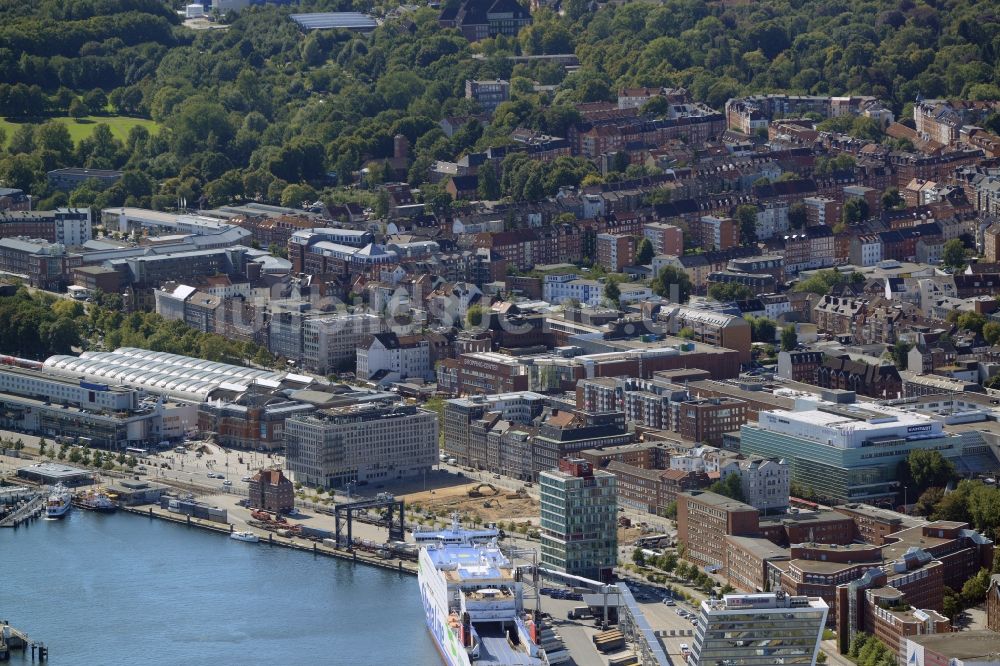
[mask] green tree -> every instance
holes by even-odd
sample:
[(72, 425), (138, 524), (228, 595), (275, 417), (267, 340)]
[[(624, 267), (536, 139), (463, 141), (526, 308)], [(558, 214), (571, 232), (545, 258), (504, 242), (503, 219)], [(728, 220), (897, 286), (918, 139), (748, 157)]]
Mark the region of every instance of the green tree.
[(982, 332), (987, 322), (985, 316), (977, 312), (969, 311), (958, 315), (956, 322), (960, 329), (970, 331), (978, 334)]
[(845, 202), (842, 208), (842, 220), (844, 224), (851, 226), (857, 225), (867, 219), (869, 211), (867, 202), (863, 199), (859, 198), (851, 198)]
[(949, 460), (942, 456), (940, 451), (930, 451), (923, 449), (915, 449), (906, 459), (906, 463), (909, 470), (909, 475), (913, 482), (919, 490), (910, 497), (915, 497), (921, 492), (933, 486), (942, 487), (947, 485), (955, 476), (955, 465)]
[(389, 213), (391, 206), (391, 200), (389, 194), (385, 189), (381, 189), (378, 193), (373, 208), (374, 215), (378, 218), (385, 218)]
[(673, 501), (668, 504), (664, 509), (663, 515), (667, 518), (672, 520), (676, 520), (677, 514), (677, 502)]
[(744, 501), (744, 496), (741, 483), (741, 475), (738, 473), (731, 473), (723, 479), (715, 482), (709, 487), (709, 491), (741, 502)]
[(652, 291), (658, 295), (669, 299), (673, 302), (684, 303), (688, 301), (692, 288), (692, 284), (690, 278), (684, 270), (671, 266), (664, 266), (652, 281)]
[(1000, 340), (1000, 323), (990, 321), (985, 323), (982, 328), (982, 334), (989, 345), (997, 345)]
[(501, 194), (501, 190), (500, 183), (495, 170), (489, 163), (480, 169), (478, 176), (477, 192), (480, 197), (485, 200), (496, 200), (500, 198)]
[(468, 307), (466, 314), (466, 324), (470, 327), (474, 328), (482, 326), (485, 313), (485, 307), (475, 304)]
[(638, 566), (644, 566), (646, 562), (645, 557), (643, 553), (641, 548), (635, 548), (632, 554), (632, 559), (634, 563)]
[(777, 326), (774, 321), (766, 317), (760, 317), (746, 316), (745, 318), (751, 323), (751, 334), (753, 342), (773, 343), (776, 338)]
[(88, 115), (89, 111), (85, 103), (80, 98), (74, 98), (70, 104), (68, 110), (69, 115), (75, 118), (81, 118)]
[(745, 245), (753, 243), (757, 241), (757, 236), (756, 229), (758, 209), (755, 205), (747, 204), (737, 206), (734, 217), (740, 226), (740, 237), (741, 243)]
[(789, 324), (782, 329), (781, 336), (781, 346), (784, 351), (791, 351), (795, 349), (798, 343), (796, 329), (794, 324)]
[(44, 437), (39, 440), (39, 452), (40, 456), (45, 456), (47, 453), (47, 442)]
[(712, 298), (720, 302), (741, 301), (753, 298), (754, 294), (753, 290), (748, 286), (736, 283), (713, 283), (708, 290), (708, 295)]
[(924, 491), (919, 497), (913, 509), (916, 514), (924, 516), (930, 516), (935, 512), (937, 505), (941, 502), (944, 497), (944, 489), (939, 487), (931, 487)]
[(807, 212), (804, 204), (798, 202), (790, 205), (789, 207), (788, 216), (789, 224), (792, 229), (797, 230), (804, 228), (807, 222)]
[(897, 368), (903, 370), (907, 369), (908, 355), (913, 346), (908, 343), (899, 339), (890, 349), (890, 353)]
[(959, 270), (965, 266), (965, 247), (960, 239), (955, 238), (945, 242), (943, 246), (941, 256), (942, 264), (947, 267), (955, 270)]
[(618, 307), (621, 293), (616, 280), (610, 279), (606, 283), (604, 289), (604, 297), (612, 307)]
[(898, 190), (897, 188), (888, 188), (883, 194), (881, 198), (881, 204), (884, 209), (891, 210), (903, 206), (904, 202)]
[(687, 327), (682, 327), (678, 332), (677, 336), (681, 338), (690, 340), (694, 338), (696, 334), (693, 328)]
[(943, 596), (942, 613), (953, 622), (963, 610), (962, 599), (959, 595), (954, 592), (951, 588), (945, 587)]
[(648, 265), (652, 260), (655, 255), (655, 250), (651, 242), (648, 238), (642, 237), (636, 246), (635, 263), (638, 265)]
[(990, 584), (990, 573), (988, 569), (982, 567), (976, 575), (966, 580), (961, 591), (961, 599), (964, 606), (969, 607), (976, 606), (984, 601)]

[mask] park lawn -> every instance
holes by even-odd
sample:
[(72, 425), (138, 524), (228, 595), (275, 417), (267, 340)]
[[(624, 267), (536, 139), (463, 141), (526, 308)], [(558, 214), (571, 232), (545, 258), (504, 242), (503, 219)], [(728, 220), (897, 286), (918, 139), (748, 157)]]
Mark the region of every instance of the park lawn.
[[(125, 141), (132, 127), (140, 125), (144, 126), (152, 133), (158, 132), (159, 126), (155, 121), (147, 119), (123, 116), (87, 116), (82, 118), (62, 117), (56, 117), (36, 120), (35, 125), (50, 121), (61, 122), (67, 126), (71, 137), (75, 143), (82, 139), (90, 136), (98, 124), (102, 123), (108, 125), (113, 135), (121, 141)], [(0, 118), (0, 127), (7, 132), (7, 143), (19, 125), (24, 123)]]

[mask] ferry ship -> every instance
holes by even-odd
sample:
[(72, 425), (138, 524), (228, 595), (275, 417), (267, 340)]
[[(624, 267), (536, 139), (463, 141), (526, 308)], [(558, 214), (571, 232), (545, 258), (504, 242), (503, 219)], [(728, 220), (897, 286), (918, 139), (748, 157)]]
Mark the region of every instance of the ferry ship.
[(60, 483), (53, 487), (48, 497), (46, 504), (46, 516), (50, 518), (61, 518), (71, 509), (72, 496), (68, 489)]
[(118, 509), (117, 505), (110, 495), (102, 490), (98, 489), (85, 492), (77, 497), (76, 504), (81, 508), (87, 510), (105, 513), (113, 513)]
[(429, 629), (446, 666), (549, 666), (549, 661), (537, 642), (537, 627), (524, 607), (522, 583), (509, 559), (502, 553), (495, 540), (485, 543), (475, 541), (476, 531), (462, 531), (454, 518), (448, 543), (424, 541), (418, 559), (418, 582)]

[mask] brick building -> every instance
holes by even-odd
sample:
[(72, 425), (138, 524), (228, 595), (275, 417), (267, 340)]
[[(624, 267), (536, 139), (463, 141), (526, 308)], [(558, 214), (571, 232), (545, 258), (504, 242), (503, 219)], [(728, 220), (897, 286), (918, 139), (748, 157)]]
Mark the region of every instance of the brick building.
[(248, 486), (248, 506), (276, 512), (286, 512), (294, 508), (294, 485), (279, 469), (259, 470), (250, 480)]
[(686, 559), (716, 571), (724, 569), (726, 560), (726, 546), (723, 537), (728, 535), (743, 536), (756, 536), (758, 529), (758, 510), (749, 505), (711, 492), (694, 491), (680, 494), (677, 500), (677, 527), (678, 541), (686, 546)]

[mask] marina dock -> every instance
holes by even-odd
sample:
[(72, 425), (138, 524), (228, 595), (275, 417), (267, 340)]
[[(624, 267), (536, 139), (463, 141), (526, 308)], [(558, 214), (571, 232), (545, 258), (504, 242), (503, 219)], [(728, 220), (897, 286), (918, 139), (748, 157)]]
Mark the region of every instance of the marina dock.
[(44, 512), (45, 502), (45, 496), (42, 494), (38, 494), (5, 517), (0, 522), (0, 528), (5, 527), (17, 527), (23, 523), (37, 518)]
[[(384, 559), (374, 554), (358, 550), (341, 549), (315, 541), (299, 537), (283, 537), (271, 532), (255, 530), (250, 526), (242, 528), (253, 532), (259, 536), (258, 546), (278, 546), (309, 553), (351, 561), (411, 575), (417, 575), (417, 562), (398, 559)], [(159, 507), (146, 506), (142, 507), (122, 507), (121, 511), (125, 513), (153, 518), (228, 535), (237, 529), (234, 524), (224, 524), (184, 515), (172, 513)]]

